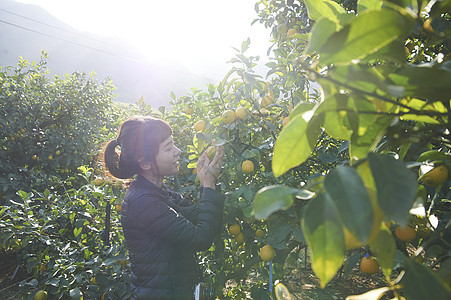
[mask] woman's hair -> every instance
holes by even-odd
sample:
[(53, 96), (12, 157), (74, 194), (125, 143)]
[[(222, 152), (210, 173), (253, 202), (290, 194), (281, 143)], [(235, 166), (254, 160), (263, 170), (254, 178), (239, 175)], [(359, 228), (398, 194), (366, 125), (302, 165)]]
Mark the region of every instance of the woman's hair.
[(160, 143), (172, 135), (172, 130), (169, 124), (163, 120), (148, 116), (133, 116), (122, 123), (119, 130), (117, 138), (107, 143), (104, 152), (104, 160), (105, 166), (112, 176), (121, 179), (127, 179), (131, 178), (141, 170), (139, 160), (142, 159), (147, 162), (155, 163), (155, 158), (158, 153)]

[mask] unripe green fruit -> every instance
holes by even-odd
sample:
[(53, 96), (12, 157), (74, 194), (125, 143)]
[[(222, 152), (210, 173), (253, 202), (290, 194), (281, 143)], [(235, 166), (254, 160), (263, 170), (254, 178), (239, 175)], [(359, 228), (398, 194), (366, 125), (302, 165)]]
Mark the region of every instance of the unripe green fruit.
[(206, 151), (207, 153), (207, 155), (209, 159), (213, 159), (215, 157), (216, 153), (216, 147), (214, 146), (209, 146)]
[(47, 292), (43, 290), (39, 290), (41, 291), (38, 291), (35, 295), (33, 299), (36, 300), (46, 300), (47, 298)]

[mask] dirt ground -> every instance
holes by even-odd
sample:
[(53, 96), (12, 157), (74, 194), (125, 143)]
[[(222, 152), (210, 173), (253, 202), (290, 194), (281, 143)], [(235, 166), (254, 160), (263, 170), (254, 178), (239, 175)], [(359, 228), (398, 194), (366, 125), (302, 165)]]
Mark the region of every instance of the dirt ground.
[(18, 266), (17, 261), (15, 255), (3, 252), (0, 252), (0, 299), (7, 299), (17, 291), (17, 287), (19, 282), (27, 278), (31, 278), (31, 274), (28, 274), (23, 266)]
[[(362, 294), (372, 289), (385, 286), (384, 278), (381, 272), (374, 275), (368, 275), (360, 273), (356, 268), (349, 273), (335, 276), (324, 289), (321, 289), (319, 281), (309, 266), (303, 268), (303, 266), (291, 271), (282, 282), (286, 285), (292, 295), (293, 299), (314, 300), (339, 300), (344, 299), (350, 295)], [(0, 299), (7, 299), (17, 291), (17, 286), (20, 281), (26, 279), (31, 279), (31, 274), (28, 274), (23, 266), (17, 268), (16, 256), (6, 253), (0, 252)], [(387, 294), (382, 299), (390, 299)]]
[[(361, 294), (376, 288), (385, 286), (385, 281), (381, 272), (374, 275), (368, 275), (360, 273), (357, 269), (348, 274), (337, 275), (328, 283), (324, 289), (321, 288), (319, 281), (310, 268), (300, 268), (292, 271), (284, 283), (288, 288), (294, 299), (313, 300), (324, 300), (345, 299), (347, 296)], [(389, 299), (387, 296), (381, 299)]]

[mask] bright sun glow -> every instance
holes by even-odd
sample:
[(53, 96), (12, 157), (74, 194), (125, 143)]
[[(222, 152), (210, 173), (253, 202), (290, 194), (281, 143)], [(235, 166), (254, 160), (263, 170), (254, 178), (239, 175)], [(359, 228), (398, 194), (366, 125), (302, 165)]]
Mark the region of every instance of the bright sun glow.
[(268, 46), (269, 33), (262, 24), (250, 25), (257, 16), (254, 10), (255, 0), (229, 0), (225, 1), (213, 0), (181, 0), (166, 1), (120, 0), (19, 0), (19, 2), (38, 4), (55, 16), (76, 29), (101, 35), (119, 37), (125, 41), (125, 48), (133, 49), (140, 52), (151, 61), (166, 60), (174, 60), (182, 63), (194, 71), (214, 75), (222, 74), (231, 67), (225, 63), (236, 53), (231, 47), (239, 48), (242, 42), (250, 36), (251, 44), (250, 54), (263, 56)]

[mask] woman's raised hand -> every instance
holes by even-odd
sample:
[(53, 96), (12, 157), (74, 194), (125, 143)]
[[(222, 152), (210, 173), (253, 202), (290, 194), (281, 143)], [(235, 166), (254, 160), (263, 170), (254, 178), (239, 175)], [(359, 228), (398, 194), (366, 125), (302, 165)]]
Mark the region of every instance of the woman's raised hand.
[(212, 160), (208, 157), (206, 150), (199, 158), (197, 164), (197, 173), (201, 186), (207, 187), (215, 189), (216, 181), (219, 176), (221, 168), (223, 162), (224, 152), (224, 146), (216, 146), (216, 153)]

